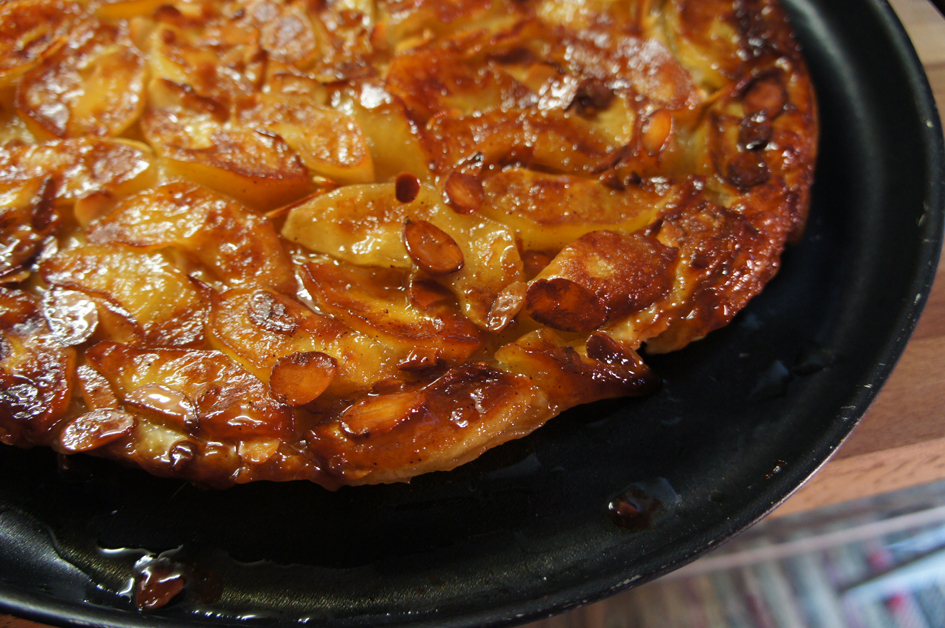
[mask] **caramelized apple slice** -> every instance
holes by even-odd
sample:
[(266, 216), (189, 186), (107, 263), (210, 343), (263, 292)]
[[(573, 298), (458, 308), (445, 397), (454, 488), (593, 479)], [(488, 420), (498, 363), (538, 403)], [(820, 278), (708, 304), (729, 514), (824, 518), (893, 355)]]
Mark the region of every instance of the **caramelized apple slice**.
[(307, 10), (309, 5), (304, 2), (275, 2), (271, 0), (251, 0), (243, 10), (242, 21), (259, 29), (259, 44), (271, 57), (300, 68), (308, 67), (316, 60), (319, 52), (319, 44), (315, 29)]
[(228, 8), (235, 11), (237, 7), (221, 3), (214, 5), (195, 5), (181, 4), (161, 8), (153, 15), (157, 22), (145, 44), (151, 78), (186, 86), (200, 97), (212, 100), (229, 112), (236, 99), (253, 94), (261, 85), (265, 77), (267, 59), (260, 46), (260, 31), (243, 10), (242, 20), (239, 15), (224, 15)]
[(196, 94), (189, 86), (157, 78), (149, 87), (149, 104), (141, 120), (142, 129), (148, 141), (155, 149), (167, 169), (176, 175), (232, 196), (256, 208), (273, 209), (303, 196), (314, 189), (309, 173), (295, 152), (281, 137), (264, 129), (258, 130), (228, 124), (228, 110), (219, 102)]
[(340, 102), (339, 108), (349, 110), (366, 137), (372, 159), (376, 180), (380, 182), (388, 181), (404, 172), (411, 172), (425, 182), (430, 179), (430, 155), (420, 139), (421, 133), (416, 124), (409, 116), (401, 99), (391, 94), (381, 85), (374, 82), (364, 81), (336, 94)]
[(19, 84), (16, 97), (17, 110), (37, 137), (115, 136), (121, 134), (137, 119), (144, 107), (145, 62), (133, 46), (125, 23), (99, 23), (89, 20), (73, 31), (65, 45), (24, 76)]
[[(565, 343), (552, 331), (546, 329), (528, 333), (516, 341), (500, 348), (495, 355), (496, 359), (511, 372), (527, 376), (548, 395), (553, 413), (590, 401), (616, 397), (642, 395), (653, 391), (658, 384), (655, 374), (640, 360), (615, 360), (605, 361), (588, 357), (570, 345)], [(631, 348), (627, 347), (622, 350), (628, 355), (634, 354)], [(597, 353), (598, 357), (604, 357), (603, 353)]]
[[(318, 78), (326, 83), (360, 78), (372, 75), (375, 70), (371, 61), (375, 51), (375, 43), (384, 45), (372, 38), (376, 24), (375, 17), (375, 2), (371, 0), (344, 0), (340, 2), (322, 3), (311, 8), (308, 13), (312, 17), (319, 44), (320, 57), (312, 70)], [(300, 3), (307, 7), (312, 5)]]
[(48, 237), (57, 231), (62, 222), (59, 210), (54, 204), (56, 193), (55, 184), (51, 178), (44, 181), (33, 181), (13, 189), (3, 196), (0, 208), (0, 235), (2, 239), (0, 250), (0, 283), (20, 282), (31, 273), (30, 267), (37, 257)]
[(525, 109), (537, 103), (537, 97), (532, 91), (509, 75), (473, 59), (466, 58), (465, 51), (456, 47), (442, 47), (434, 46), (415, 49), (396, 56), (390, 66), (386, 79), (386, 89), (402, 99), (414, 118), (424, 124), (438, 112), (455, 111), (457, 115), (464, 116), (494, 109)]
[(298, 155), (301, 160), (311, 172), (342, 184), (370, 182), (374, 179), (374, 171), (368, 144), (363, 132), (352, 117), (318, 103), (310, 93), (271, 89), (266, 93), (258, 95), (253, 105), (240, 113), (239, 124), (251, 128), (265, 128), (281, 137)]
[(441, 196), (430, 186), (422, 186), (414, 200), (404, 204), (398, 200), (394, 183), (345, 187), (315, 198), (294, 208), (288, 216), (282, 232), (283, 236), (308, 248), (358, 265), (408, 269), (415, 265), (403, 240), (404, 225), (408, 219), (426, 221), (450, 237), (461, 252), (462, 269), (440, 277), (440, 281), (454, 292), (466, 316), (482, 328), (486, 328), (489, 313), (500, 292), (509, 284), (522, 279), (522, 265), (513, 236), (507, 228), (478, 214), (459, 215), (443, 202)]
[(566, 246), (530, 284), (526, 296), (526, 309), (533, 318), (556, 329), (579, 332), (591, 331), (608, 321), (625, 317), (645, 309), (669, 293), (674, 284), (678, 251), (653, 237), (637, 233), (627, 235), (609, 231), (597, 231), (585, 235)]
[[(102, 341), (86, 351), (86, 359), (108, 380), (121, 399), (127, 401), (140, 388), (159, 386), (178, 393), (195, 405), (196, 421), (188, 431), (207, 440), (248, 441), (257, 438), (279, 438), (288, 435), (294, 425), (291, 411), (272, 397), (264, 384), (219, 352), (193, 349), (146, 349)], [(178, 429), (180, 424), (172, 420)]]
[(444, 173), (454, 170), (472, 154), (482, 153), (485, 166), (517, 164), (571, 174), (589, 174), (597, 172), (616, 159), (618, 147), (590, 125), (576, 117), (553, 111), (542, 113), (523, 108), (512, 115), (507, 110), (494, 110), (467, 116), (452, 113), (431, 119), (424, 137), (426, 146), (435, 161), (437, 172)]
[(271, 223), (232, 200), (188, 183), (176, 182), (151, 189), (128, 199), (97, 223), (88, 238), (93, 243), (119, 242), (136, 247), (155, 249), (174, 246), (208, 269), (211, 276), (229, 286), (254, 285), (294, 294), (296, 281), (288, 258)]
[(729, 82), (742, 69), (744, 58), (737, 18), (732, 4), (723, 0), (710, 0), (697, 3), (691, 3), (672, 0), (663, 5), (665, 9), (665, 25), (660, 31), (666, 34), (671, 48), (678, 59), (692, 74), (696, 82), (708, 91), (715, 91)]
[(38, 144), (17, 144), (0, 146), (0, 191), (5, 191), (31, 181), (44, 181), (50, 178), (55, 182), (57, 200), (72, 201), (95, 192), (104, 191), (116, 197), (122, 197), (136, 192), (153, 183), (156, 174), (153, 165), (153, 155), (148, 147), (140, 143), (124, 140), (82, 138), (50, 141)]
[(488, 202), (479, 210), (482, 214), (513, 229), (526, 250), (557, 250), (588, 232), (605, 229), (630, 233), (646, 227), (664, 206), (673, 201), (679, 194), (678, 185), (664, 184), (643, 186), (637, 185), (620, 190), (613, 189), (596, 180), (568, 175), (552, 175), (513, 167), (485, 178), (484, 187)]
[(0, 320), (4, 324), (0, 339), (3, 350), (0, 354), (0, 441), (21, 446), (49, 443), (54, 436), (51, 431), (69, 407), (72, 395), (72, 384), (76, 358), (74, 348), (61, 346), (47, 328), (41, 315), (38, 300), (25, 292), (0, 287)]
[(506, 372), (478, 362), (453, 369), (430, 384), (418, 390), (367, 396), (348, 407), (336, 420), (322, 423), (313, 430), (309, 446), (318, 455), (327, 460), (333, 472), (340, 475), (345, 484), (370, 484), (399, 481), (426, 472), (451, 469), (475, 458), (489, 448), (531, 432), (551, 417), (541, 391), (524, 376)]
[(69, 453), (85, 452), (102, 447), (117, 440), (130, 435), (135, 425), (135, 419), (133, 415), (114, 409), (101, 409), (88, 412), (68, 422), (60, 434), (59, 441), (62, 447)]
[(207, 328), (208, 338), (212, 346), (224, 352), (264, 382), (270, 381), (270, 373), (275, 371), (278, 360), (297, 354), (323, 353), (336, 360), (337, 366), (330, 382), (332, 395), (341, 396), (369, 389), (374, 380), (397, 376), (396, 358), (384, 345), (350, 329), (339, 321), (314, 313), (293, 298), (263, 290), (233, 289), (213, 297)]
[(124, 339), (133, 338), (142, 343), (183, 346), (195, 343), (202, 339), (206, 304), (200, 293), (190, 280), (160, 253), (143, 251), (118, 244), (105, 245), (88, 245), (59, 253), (44, 262), (41, 267), (42, 278), (51, 285), (81, 291), (98, 299), (100, 324), (107, 331)]
[(0, 4), (0, 85), (8, 84), (63, 46), (70, 29), (80, 18), (81, 12), (77, 4), (57, 0), (14, 0)]
[(404, 357), (413, 350), (421, 349), (433, 352), (440, 358), (451, 364), (462, 363), (480, 348), (481, 342), (479, 331), (465, 318), (446, 306), (422, 311), (410, 303), (403, 276), (395, 271), (379, 269), (370, 270), (326, 261), (308, 263), (302, 276), (303, 282), (319, 308), (342, 321), (350, 327), (369, 335), (380, 336)]

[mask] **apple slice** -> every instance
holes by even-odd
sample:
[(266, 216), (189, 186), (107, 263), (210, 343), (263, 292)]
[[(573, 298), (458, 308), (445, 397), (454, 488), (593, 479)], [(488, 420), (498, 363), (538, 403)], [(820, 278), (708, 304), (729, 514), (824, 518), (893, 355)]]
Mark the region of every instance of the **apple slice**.
[(95, 243), (117, 242), (148, 249), (157, 249), (172, 246), (182, 251), (209, 271), (210, 277), (228, 286), (253, 285), (270, 288), (290, 294), (295, 292), (296, 280), (288, 257), (270, 221), (255, 214), (237, 202), (204, 188), (183, 182), (173, 182), (144, 192), (128, 199), (99, 221), (89, 235), (89, 241)]
[(171, 411), (169, 421), (179, 429), (185, 429), (195, 436), (203, 436), (205, 440), (220, 439), (230, 442), (287, 436), (293, 427), (293, 417), (290, 409), (273, 398), (264, 384), (220, 352), (194, 349), (146, 349), (108, 342), (102, 342), (87, 350), (86, 359), (109, 381), (121, 400), (135, 402), (135, 391), (159, 387), (176, 393), (193, 405), (195, 421), (183, 425), (177, 421), (178, 411)]
[(59, 253), (43, 262), (40, 269), (43, 279), (50, 285), (81, 291), (96, 300), (99, 306), (99, 327), (115, 337), (139, 343), (184, 346), (196, 343), (202, 339), (207, 303), (192, 281), (158, 252), (147, 252), (120, 244), (88, 245)]
[(522, 264), (511, 230), (477, 213), (468, 215), (459, 214), (444, 202), (441, 194), (428, 185), (422, 185), (409, 203), (398, 200), (396, 182), (345, 187), (317, 197), (292, 209), (283, 228), (282, 236), (313, 250), (357, 265), (409, 269), (416, 266), (403, 237), (406, 221), (425, 221), (450, 237), (461, 253), (462, 267), (436, 278), (454, 293), (467, 317), (482, 328), (487, 328), (489, 314), (496, 299), (507, 285), (523, 279)]
[(39, 138), (119, 135), (134, 123), (143, 110), (146, 69), (145, 62), (132, 43), (125, 23), (99, 23), (89, 20), (73, 30), (66, 44), (35, 68), (25, 74), (19, 84), (15, 102), (18, 112), (35, 135)]

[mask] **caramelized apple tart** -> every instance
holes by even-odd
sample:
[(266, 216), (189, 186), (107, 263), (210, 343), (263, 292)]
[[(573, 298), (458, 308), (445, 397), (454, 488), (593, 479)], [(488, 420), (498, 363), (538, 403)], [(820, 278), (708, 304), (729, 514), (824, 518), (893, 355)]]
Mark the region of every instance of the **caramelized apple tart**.
[(783, 11), (773, 0), (222, 0), (167, 3), (163, 0), (7, 0), (0, 4), (0, 439), (9, 446), (49, 446), (64, 455), (84, 452), (217, 488), (257, 480), (310, 480), (327, 487), (400, 481), (463, 464), (498, 444), (528, 434), (562, 411), (597, 399), (649, 393), (659, 382), (637, 352), (672, 352), (728, 323), (776, 273), (784, 246), (801, 235), (808, 207), (817, 140), (816, 107), (808, 73)]

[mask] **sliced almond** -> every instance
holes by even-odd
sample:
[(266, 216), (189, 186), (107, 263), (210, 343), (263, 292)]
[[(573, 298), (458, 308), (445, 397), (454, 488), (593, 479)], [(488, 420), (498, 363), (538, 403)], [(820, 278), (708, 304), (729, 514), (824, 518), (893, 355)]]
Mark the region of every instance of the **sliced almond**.
[(551, 279), (540, 279), (531, 283), (526, 293), (526, 311), (535, 320), (555, 329), (574, 332), (585, 332), (595, 329), (606, 322), (607, 310), (597, 296), (578, 284), (566, 278), (558, 277)]
[(297, 352), (279, 359), (273, 365), (269, 381), (271, 390), (275, 398), (291, 406), (301, 406), (317, 399), (327, 388), (333, 380), (337, 371), (337, 362), (333, 357), (317, 351)]
[(238, 451), (240, 457), (243, 461), (255, 464), (262, 464), (269, 460), (276, 452), (279, 446), (279, 440), (275, 439), (252, 439), (254, 440), (244, 441), (240, 443)]
[(463, 268), (464, 262), (463, 253), (452, 237), (431, 223), (423, 220), (414, 221), (409, 219), (404, 223), (403, 236), (408, 253), (413, 261), (424, 271), (435, 276), (444, 275), (456, 272)]
[(83, 414), (65, 426), (60, 436), (60, 442), (67, 451), (74, 452), (82, 452), (96, 449), (130, 434), (134, 427), (136, 420), (131, 414), (120, 410), (112, 409), (99, 409)]
[(42, 307), (43, 315), (53, 334), (63, 346), (72, 346), (81, 344), (93, 335), (98, 325), (98, 311), (94, 302), (82, 292), (54, 288), (45, 294)]
[(445, 191), (448, 203), (453, 210), (460, 214), (471, 214), (477, 211), (482, 205), (484, 201), (484, 193), (481, 181), (475, 175), (454, 171), (447, 179), (445, 185)]
[(94, 410), (112, 408), (117, 408), (119, 404), (118, 399), (107, 380), (97, 371), (89, 365), (81, 365), (76, 370), (76, 378), (84, 401), (87, 407)]
[(367, 397), (347, 409), (339, 419), (345, 432), (353, 436), (365, 437), (375, 433), (389, 431), (408, 418), (422, 407), (424, 400), (424, 395), (420, 392), (401, 392)]
[(501, 291), (494, 303), (487, 318), (487, 327), (490, 331), (497, 332), (502, 331), (514, 318), (524, 305), (527, 288), (525, 282), (514, 282)]
[(644, 147), (650, 155), (655, 155), (659, 153), (664, 149), (671, 134), (673, 126), (673, 120), (672, 115), (668, 109), (659, 109), (649, 115), (643, 124), (641, 140)]
[(153, 413), (170, 420), (174, 427), (181, 429), (186, 429), (196, 424), (197, 420), (197, 412), (195, 404), (182, 392), (163, 386), (155, 384), (148, 384), (135, 389), (125, 396), (125, 402), (129, 405)]

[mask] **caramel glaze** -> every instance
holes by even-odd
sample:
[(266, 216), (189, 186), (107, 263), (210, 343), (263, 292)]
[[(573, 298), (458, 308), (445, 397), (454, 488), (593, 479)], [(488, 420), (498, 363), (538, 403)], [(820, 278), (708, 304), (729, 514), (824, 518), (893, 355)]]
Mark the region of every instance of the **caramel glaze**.
[(327, 487), (400, 481), (465, 463), (489, 448), (527, 434), (567, 408), (602, 398), (648, 394), (660, 381), (637, 353), (674, 351), (726, 324), (776, 274), (784, 244), (799, 239), (806, 219), (817, 141), (816, 107), (809, 77), (783, 12), (773, 0), (646, 0), (578, 3), (552, 0), (358, 1), (346, 3), (245, 0), (179, 4), (132, 0), (11, 0), (0, 7), (0, 441), (96, 455), (216, 488), (257, 480), (310, 480)]

